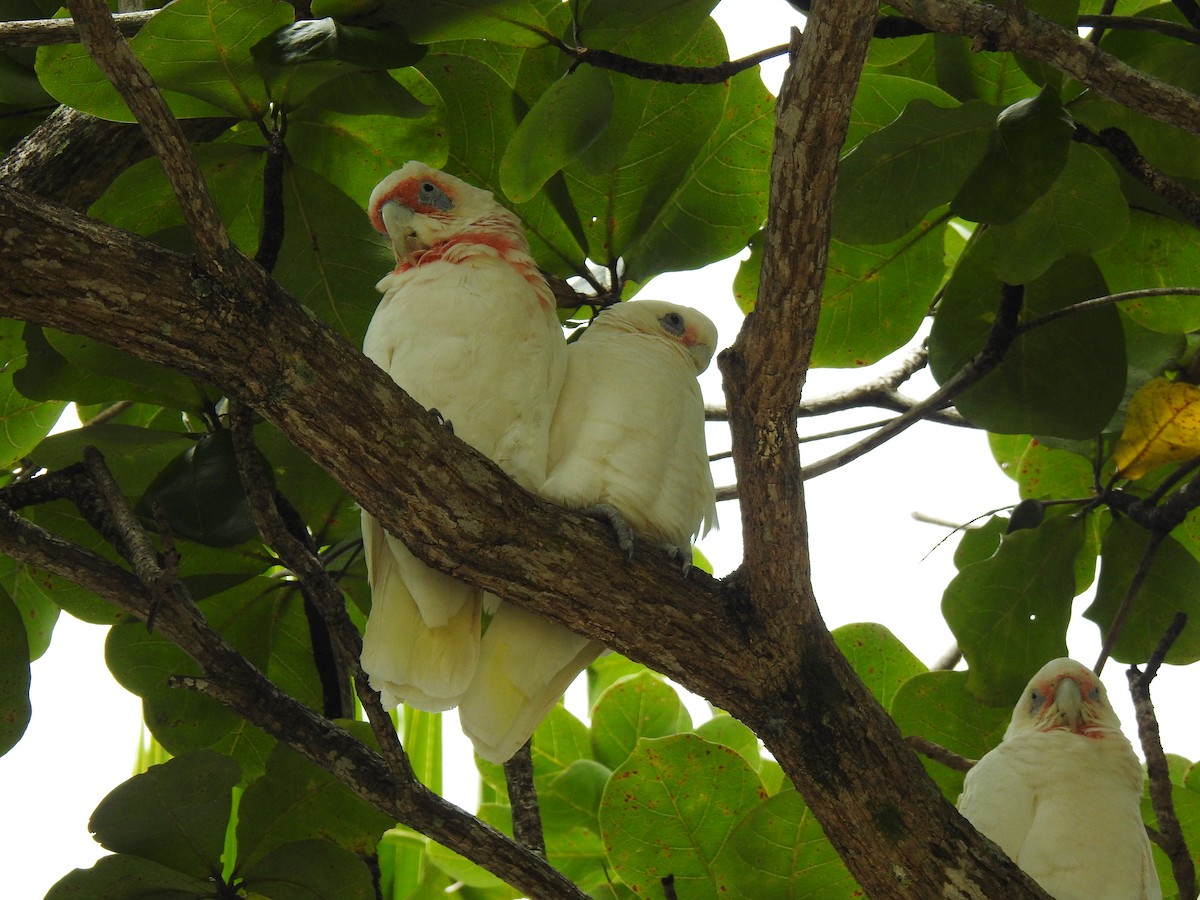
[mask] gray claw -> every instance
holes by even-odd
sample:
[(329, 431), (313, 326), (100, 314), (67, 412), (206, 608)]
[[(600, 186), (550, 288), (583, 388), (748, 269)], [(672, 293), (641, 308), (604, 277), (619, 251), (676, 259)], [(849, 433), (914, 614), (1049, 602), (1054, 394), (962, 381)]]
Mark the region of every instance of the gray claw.
[(632, 560), (634, 543), (634, 533), (618, 509), (612, 505), (601, 503), (580, 511), (586, 516), (608, 522), (616, 534), (619, 548), (625, 553), (627, 560)]
[(441, 425), (447, 429), (452, 434), (454, 434), (454, 428), (452, 422), (444, 417), (437, 408), (430, 408), (429, 412), (434, 415)]
[(693, 555), (690, 547), (672, 546), (668, 548), (668, 558), (677, 562), (681, 561), (682, 576), (686, 579), (688, 575), (693, 567)]

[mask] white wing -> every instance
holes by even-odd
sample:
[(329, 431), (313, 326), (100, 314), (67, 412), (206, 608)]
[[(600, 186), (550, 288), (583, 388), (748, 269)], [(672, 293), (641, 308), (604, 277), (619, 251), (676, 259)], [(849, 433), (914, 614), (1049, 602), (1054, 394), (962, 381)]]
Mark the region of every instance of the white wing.
[[(364, 351), (421, 405), (438, 410), (462, 439), (492, 459), (524, 486), (537, 489), (544, 480), (550, 418), (565, 369), (565, 346), (555, 312), (511, 265), (486, 251), (461, 262), (440, 261), (386, 277), (380, 284), (386, 291), (364, 339)], [(483, 592), (424, 565), (398, 541), (382, 532), (374, 519), (364, 513), (363, 528), (374, 604), (364, 639), (363, 665), (375, 687), (390, 699), (433, 711), (454, 707), (469, 682), (478, 658)]]
[[(606, 310), (583, 338), (568, 348), (566, 375), (550, 431), (550, 465), (542, 495), (567, 507), (584, 508), (603, 503), (617, 507), (635, 533), (656, 542), (687, 550), (693, 535), (715, 519), (715, 500), (704, 437), (703, 403), (690, 351), (661, 335), (656, 316), (670, 305), (641, 301)], [(500, 763), (524, 743), (569, 684), (603, 649), (602, 645), (578, 636), (565, 628), (508, 605), (502, 605), (484, 633), (477, 672), (460, 704), (460, 720), (480, 756)], [(698, 315), (686, 308), (670, 306), (672, 310)]]

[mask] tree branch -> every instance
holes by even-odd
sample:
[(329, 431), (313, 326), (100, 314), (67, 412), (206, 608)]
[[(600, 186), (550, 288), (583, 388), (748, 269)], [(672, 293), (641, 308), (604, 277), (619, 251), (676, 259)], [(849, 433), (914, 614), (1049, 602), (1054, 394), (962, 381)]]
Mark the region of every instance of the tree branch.
[[(397, 782), (383, 760), (354, 737), (279, 689), (207, 624), (196, 607), (174, 590), (165, 601), (159, 589), (98, 555), (60, 539), (24, 519), (0, 501), (0, 549), (13, 558), (73, 581), (142, 620), (155, 615), (159, 632), (179, 646), (203, 668), (205, 676), (176, 679), (177, 686), (203, 692), (337, 776), (355, 792), (381, 810), (482, 865), (533, 898), (586, 900), (586, 896), (560, 873), (504, 835), (425, 788), (414, 779)], [(157, 581), (159, 575), (149, 570), (150, 579)], [(92, 471), (103, 463), (93, 460)]]
[(233, 248), (179, 123), (174, 117), (158, 89), (117, 28), (104, 0), (67, 0), (79, 29), (80, 40), (141, 124), (148, 141), (163, 165), (196, 245), (198, 256), (204, 267), (218, 274), (231, 264), (239, 269), (247, 267), (235, 264), (242, 259)]
[[(36, 47), (80, 42), (80, 31), (73, 18), (56, 19), (18, 20), (0, 23), (0, 51), (22, 47)], [(159, 10), (151, 10), (113, 14), (113, 19), (120, 33), (126, 37), (133, 37)]]
[(1148, 771), (1151, 800), (1158, 828), (1157, 842), (1170, 859), (1180, 898), (1194, 898), (1197, 892), (1195, 867), (1190, 855), (1173, 802), (1170, 772), (1162, 744), (1158, 722), (1150, 695), (1150, 685), (1167, 653), (1186, 625), (1188, 616), (1177, 612), (1143, 672), (1132, 666), (1126, 672), (1129, 687), (1133, 700), (1139, 735)]
[[(751, 725), (790, 775), (864, 892), (871, 897), (938, 896), (1045, 896), (1030, 879), (986, 844), (942, 797), (890, 719), (857, 678), (825, 628), (812, 592), (796, 416), (816, 329), (828, 249), (830, 215), (840, 150), (878, 6), (865, 0), (813, 4), (800, 54), (794, 56), (778, 98), (768, 220), (758, 299), (733, 346), (720, 355), (739, 483), (746, 560), (730, 598), (751, 656), (739, 678), (765, 685), (780, 698), (777, 721)], [(784, 720), (792, 722), (786, 737), (779, 731)]]
[(1004, 7), (965, 0), (895, 0), (891, 5), (905, 15), (938, 32), (961, 35), (974, 39), (973, 50), (1012, 52), (1046, 63), (1109, 99), (1152, 118), (1175, 126), (1194, 134), (1200, 134), (1200, 97), (1131, 67), (1071, 31), (1028, 11), (1022, 20), (1008, 14)]

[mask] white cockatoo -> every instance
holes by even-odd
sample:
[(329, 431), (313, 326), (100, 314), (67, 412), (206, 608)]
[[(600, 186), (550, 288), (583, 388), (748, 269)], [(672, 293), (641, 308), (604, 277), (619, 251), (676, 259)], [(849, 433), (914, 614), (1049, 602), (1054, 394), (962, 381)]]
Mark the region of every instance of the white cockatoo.
[[(601, 312), (579, 340), (569, 345), (567, 372), (551, 428), (549, 475), (539, 494), (574, 509), (614, 508), (638, 537), (690, 557), (691, 538), (706, 532), (715, 520), (715, 495), (704, 434), (704, 405), (696, 376), (710, 364), (718, 336), (712, 322), (696, 310), (658, 300), (622, 302)], [(602, 645), (507, 603), (497, 610), (484, 634), (477, 672), (459, 707), (461, 725), (482, 758), (503, 763), (521, 747), (577, 675), (605, 649)]]
[[(388, 176), (372, 192), (368, 209), (373, 223), (388, 239), (396, 255), (396, 267), (376, 284), (383, 296), (364, 338), (364, 352), (418, 402), (441, 413), (456, 435), (500, 465), (515, 481), (536, 492), (545, 481), (550, 423), (565, 372), (566, 346), (552, 293), (536, 267), (517, 216), (495, 202), (492, 194), (414, 160)], [(403, 702), (432, 712), (452, 708), (470, 683), (478, 660), (483, 592), (421, 563), (365, 510), (361, 522), (373, 603), (363, 640), (362, 665), (387, 707)]]
[(980, 832), (992, 840), (1056, 900), (1161, 900), (1161, 891), (1139, 807), (1143, 783), (1142, 768), (1122, 730), (1101, 683), (1092, 671), (1072, 659), (1060, 658), (1047, 663), (1028, 683), (1001, 743), (988, 753), (967, 774), (957, 808)]

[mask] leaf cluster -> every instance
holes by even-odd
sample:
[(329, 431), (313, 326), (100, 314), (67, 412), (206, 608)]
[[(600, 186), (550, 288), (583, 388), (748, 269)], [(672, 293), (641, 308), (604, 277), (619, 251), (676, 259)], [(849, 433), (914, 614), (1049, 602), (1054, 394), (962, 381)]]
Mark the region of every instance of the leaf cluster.
[[(834, 635), (845, 657), (902, 730), (975, 758), (997, 741), (1019, 688), (1047, 659), (1064, 654), (1075, 598), (1096, 583), (1087, 612), (1113, 660), (1144, 663), (1176, 611), (1200, 615), (1200, 515), (1187, 509), (1165, 528), (1153, 512), (1184, 492), (1197, 446), (1137, 470), (1112, 462), (1138, 388), (1164, 378), (1183, 389), (1196, 379), (1197, 300), (1179, 294), (1072, 308), (1121, 291), (1200, 286), (1196, 193), (1200, 186), (1200, 140), (1194, 123), (1164, 123), (1057, 68), (1013, 53), (978, 53), (967, 36), (929, 32), (873, 41), (844, 144), (812, 366), (863, 367), (923, 339), (938, 384), (951, 387), (993, 339), (1006, 286), (1021, 286), (1015, 329), (1000, 361), (946, 398), (970, 426), (985, 430), (1033, 520), (997, 516), (963, 536), (942, 609), (969, 666), (966, 672), (930, 671), (879, 626), (853, 626)], [(250, 258), (277, 240), (273, 278), (353, 345), (360, 345), (389, 254), (362, 211), (373, 184), (413, 157), (488, 188), (521, 215), (540, 266), (578, 290), (577, 304), (607, 293), (630, 296), (658, 273), (699, 267), (750, 248), (734, 287), (743, 312), (755, 310), (766, 232), (774, 100), (752, 69), (715, 84), (662, 83), (576, 62), (558, 44), (679, 66), (713, 66), (729, 55), (707, 0), (561, 3), (548, 0), (314, 2), (305, 17), (272, 0), (175, 0), (129, 42), (178, 117), (221, 120), (219, 136), (191, 147), (232, 242)], [(101, 896), (111, 885), (132, 884), (170, 896), (371, 896), (377, 880), (392, 898), (429, 897), (454, 884), (478, 900), (515, 896), (499, 879), (377, 812), (334, 779), (206, 696), (173, 686), (204, 671), (180, 649), (85, 589), (31, 565), (0, 556), (0, 749), (16, 743), (28, 722), (29, 663), (46, 649), (59, 611), (112, 626), (106, 655), (115, 678), (143, 699), (147, 725), (174, 759), (117, 788), (95, 813), (92, 830), (115, 857), (63, 879), (51, 896)], [(288, 694), (332, 719), (329, 684), (347, 686), (348, 672), (321, 662), (321, 637), (296, 579), (264, 543), (241, 481), (227, 414), (227, 390), (85, 336), (7, 319), (0, 326), (7, 364), (0, 373), (0, 454), (10, 486), (77, 462), (86, 446), (98, 447), (140, 520), (179, 556), (179, 577), (216, 631)], [(671, 875), (680, 896), (853, 896), (859, 890), (803, 800), (747, 727), (723, 713), (696, 728), (670, 685), (613, 656), (591, 669), (590, 725), (557, 708), (534, 736), (534, 771), (550, 862), (595, 897), (645, 896)], [(276, 492), (301, 522), (360, 625), (369, 605), (354, 500), (271, 423), (258, 422), (253, 436)], [(0, 54), (0, 137), (12, 144), (57, 102), (113, 122), (132, 120), (124, 103), (79, 44)], [(182, 252), (194, 249), (184, 215), (156, 158), (124, 168), (90, 206), (90, 216)], [(1116, 60), (1193, 94), (1200, 93), (1195, 47), (1161, 31), (1109, 29), (1099, 46)], [(59, 498), (22, 511), (32, 523), (115, 562), (121, 557), (77, 508)], [(405, 748), (426, 785), (440, 784), (440, 723), (405, 713)], [(1196, 768), (1178, 759), (1171, 773), (1185, 834), (1200, 847)], [(511, 831), (504, 774), (481, 764), (483, 822)], [(1100, 4), (1029, 0), (1029, 11), (1068, 25)], [(1195, 625), (1173, 647), (1167, 661), (1184, 666), (1200, 659)], [(1188, 26), (1176, 5), (1141, 8), (1136, 18)], [(953, 801), (962, 776), (929, 762), (937, 786)], [(48, 435), (67, 403), (75, 403), (83, 428)], [(1100, 139), (1115, 129), (1136, 147), (1137, 165)], [(46, 4), (28, 0), (20, 15), (50, 15)], [(278, 170), (266, 164), (279, 141), (287, 149)], [(1161, 415), (1139, 433), (1162, 430)]]

